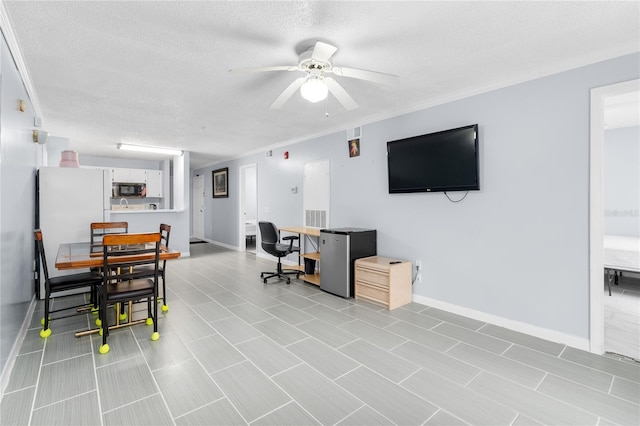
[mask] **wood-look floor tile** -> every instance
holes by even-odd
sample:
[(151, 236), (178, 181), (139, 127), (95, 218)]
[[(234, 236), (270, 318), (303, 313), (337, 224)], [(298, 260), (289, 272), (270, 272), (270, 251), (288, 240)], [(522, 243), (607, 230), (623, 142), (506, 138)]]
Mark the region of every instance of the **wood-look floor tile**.
[(527, 388), (485, 372), (483, 372), (469, 384), (467, 388), (496, 401), (541, 423), (546, 424), (573, 425), (597, 425), (598, 417), (555, 398)]
[(229, 401), (226, 397), (175, 419), (176, 425), (191, 426), (208, 426), (212, 425), (243, 426), (247, 423)]
[(118, 408), (130, 403), (150, 396), (159, 392), (149, 369), (143, 357), (140, 356), (135, 358), (122, 361), (102, 367), (96, 369), (96, 371), (101, 408), (105, 412)]
[(247, 422), (251, 422), (267, 414), (289, 402), (291, 398), (281, 390), (278, 386), (255, 367), (248, 362), (243, 362), (212, 374), (212, 377), (230, 401), (236, 408)]
[(361, 407), (363, 404), (339, 386), (307, 365), (300, 365), (273, 377), (273, 380), (318, 421), (323, 424), (335, 424)]
[(103, 416), (104, 422), (104, 426), (156, 426), (173, 425), (173, 421), (169, 412), (160, 394), (159, 393), (107, 412)]
[(369, 406), (374, 407), (376, 411), (396, 424), (409, 425), (422, 424), (439, 409), (435, 406), (402, 387), (363, 367), (359, 368), (337, 379), (336, 383)]
[(39, 408), (56, 402), (92, 391), (96, 389), (96, 382), (94, 372), (93, 358), (91, 354), (84, 355), (42, 366), (39, 381), (42, 384), (38, 386), (36, 397), (35, 408)]
[(258, 419), (252, 423), (252, 425), (269, 426), (293, 426), (304, 425), (308, 426), (317, 425), (322, 425), (319, 422), (298, 404), (293, 401)]
[(237, 344), (236, 347), (246, 358), (250, 360), (262, 371), (268, 376), (272, 376), (303, 362), (288, 350), (266, 337), (262, 336), (257, 338), (253, 339)]
[(314, 338), (308, 338), (288, 346), (286, 348), (300, 359), (323, 374), (330, 379), (334, 379), (356, 368), (362, 364), (346, 356), (335, 349), (321, 342)]
[(593, 413), (603, 418), (608, 419), (619, 424), (623, 424), (636, 425), (640, 424), (640, 400), (633, 403), (608, 394), (553, 375), (549, 374), (543, 381), (538, 390), (540, 393), (548, 395), (589, 412)]
[(153, 375), (159, 387), (173, 417), (177, 417), (185, 414), (202, 407), (223, 397), (222, 393), (209, 375), (196, 360), (193, 358), (184, 362), (171, 365), (154, 372)]
[[(438, 374), (423, 369), (403, 382), (402, 386), (428, 401), (470, 424), (477, 425), (509, 425), (514, 421), (518, 414), (515, 410), (508, 408), (496, 401), (492, 400), (481, 393), (468, 389), (444, 378)], [(455, 398), (450, 397), (455, 394)]]
[(447, 377), (454, 382), (462, 385), (466, 384), (481, 371), (477, 366), (472, 363), (466, 363), (452, 357), (448, 353), (444, 354), (411, 341), (409, 341), (393, 349), (391, 352), (426, 369), (436, 372)]
[(81, 395), (34, 410), (31, 425), (58, 425), (62, 426), (71, 425), (101, 425), (101, 416), (98, 401), (97, 391), (92, 391), (85, 394)]

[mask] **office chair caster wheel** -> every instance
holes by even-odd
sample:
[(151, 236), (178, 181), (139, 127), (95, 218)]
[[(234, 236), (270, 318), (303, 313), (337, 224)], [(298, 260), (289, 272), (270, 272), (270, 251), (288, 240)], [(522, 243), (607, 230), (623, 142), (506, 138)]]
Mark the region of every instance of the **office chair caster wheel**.
[(168, 312), (169, 308), (168, 305), (164, 304), (163, 306), (162, 304), (161, 311), (164, 313)]
[(264, 279), (263, 282), (265, 285), (267, 283), (267, 279)]
[(264, 273), (261, 273), (260, 276), (262, 278), (264, 278)]
[(286, 284), (290, 284), (290, 280), (289, 277), (286, 281)]
[(100, 346), (99, 351), (100, 354), (105, 354), (109, 352), (109, 348), (110, 349), (108, 344), (105, 344)]
[(46, 338), (50, 336), (52, 332), (53, 331), (49, 328), (45, 330), (44, 329), (40, 331), (40, 335), (42, 338)]
[(160, 336), (158, 332), (154, 332), (153, 334), (152, 332), (151, 339), (152, 341), (156, 341), (159, 340)]

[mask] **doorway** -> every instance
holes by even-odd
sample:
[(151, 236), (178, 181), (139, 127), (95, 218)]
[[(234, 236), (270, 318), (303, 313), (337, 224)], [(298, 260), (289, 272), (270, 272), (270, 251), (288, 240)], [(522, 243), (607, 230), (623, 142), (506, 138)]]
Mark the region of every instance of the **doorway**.
[(608, 350), (605, 343), (604, 280), (604, 253), (605, 217), (604, 177), (605, 117), (607, 110), (608, 99), (630, 93), (640, 91), (640, 80), (630, 81), (602, 87), (591, 90), (591, 120), (590, 167), (590, 232), (589, 236), (590, 268), (589, 276), (590, 284), (590, 352), (598, 354), (602, 354)]
[(196, 242), (204, 241), (204, 202), (205, 198), (204, 177), (205, 176), (200, 175), (193, 177), (192, 186), (192, 239)]
[(239, 250), (251, 253), (256, 254), (258, 233), (257, 232), (257, 165), (254, 163), (239, 167), (240, 182), (239, 213), (240, 211), (239, 224)]

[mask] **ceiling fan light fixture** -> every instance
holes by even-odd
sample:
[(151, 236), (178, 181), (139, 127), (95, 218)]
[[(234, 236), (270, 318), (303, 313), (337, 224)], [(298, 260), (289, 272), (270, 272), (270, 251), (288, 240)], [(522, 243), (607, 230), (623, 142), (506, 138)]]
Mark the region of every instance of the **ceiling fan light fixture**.
[(313, 77), (308, 79), (303, 84), (300, 89), (301, 94), (303, 98), (313, 103), (316, 103), (327, 98), (328, 93), (328, 89), (322, 78)]

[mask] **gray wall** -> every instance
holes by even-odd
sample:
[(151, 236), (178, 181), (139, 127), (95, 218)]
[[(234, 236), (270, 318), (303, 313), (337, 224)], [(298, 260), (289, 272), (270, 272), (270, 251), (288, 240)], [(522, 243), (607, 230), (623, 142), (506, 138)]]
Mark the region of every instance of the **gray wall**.
[[(35, 203), (35, 173), (40, 146), (33, 143), (32, 135), (34, 112), (3, 36), (1, 42), (0, 70), (1, 74), (0, 102), (0, 370), (4, 374), (7, 361), (15, 343), (26, 315), (34, 290), (34, 279), (32, 269), (34, 246), (33, 236)], [(18, 112), (18, 99), (25, 100), (27, 108), (25, 112)]]
[[(588, 246), (590, 89), (640, 77), (640, 55), (633, 54), (363, 126), (360, 157), (348, 158), (346, 131), (275, 149), (271, 158), (258, 154), (194, 171), (208, 176), (205, 224), (205, 238), (238, 247), (237, 181), (239, 165), (256, 162), (258, 170), (258, 218), (272, 221), (281, 226), (302, 224), (302, 191), (291, 195), (290, 186), (302, 187), (302, 169), (305, 162), (326, 158), (331, 160), (331, 227), (355, 226), (378, 229), (378, 254), (423, 262), (422, 282), (414, 285), (414, 295), (436, 300), (506, 319), (585, 339), (589, 338), (589, 259)], [(472, 124), (479, 123), (481, 190), (470, 192), (464, 202), (453, 204), (442, 193), (389, 195), (387, 191), (386, 141)], [(211, 199), (211, 170), (227, 166), (230, 173), (230, 198)], [(290, 160), (283, 160), (284, 150), (289, 151)]]
[(606, 130), (604, 137), (604, 184), (605, 220), (604, 224), (605, 234), (640, 237), (640, 126), (622, 128)]

